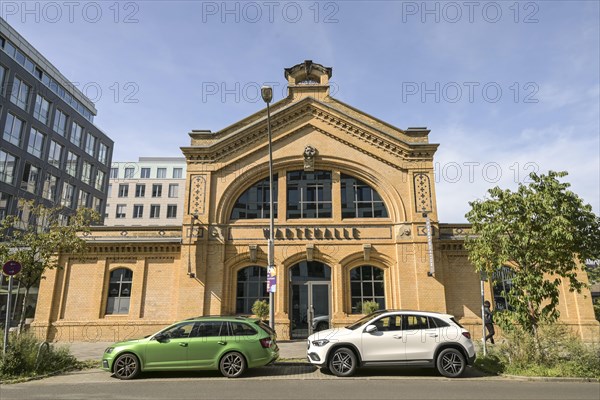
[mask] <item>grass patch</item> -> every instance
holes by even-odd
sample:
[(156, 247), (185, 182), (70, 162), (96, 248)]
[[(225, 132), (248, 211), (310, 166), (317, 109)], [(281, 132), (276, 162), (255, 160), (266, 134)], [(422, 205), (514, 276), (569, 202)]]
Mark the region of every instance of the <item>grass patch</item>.
[(487, 353), (489, 354), (487, 356), (479, 355), (477, 357), (474, 364), (477, 368), (486, 373), (496, 375), (502, 374), (505, 370), (505, 366), (502, 361), (498, 356)]
[(489, 353), (485, 357), (479, 354), (474, 365), (486, 373), (527, 376), (552, 377), (571, 377), (600, 379), (600, 346), (596, 344), (585, 344), (577, 337), (572, 334), (566, 326), (559, 324), (553, 324), (540, 327), (536, 338), (520, 329), (513, 329), (505, 333), (506, 340), (501, 343), (487, 347)]
[(92, 359), (94, 360), (90, 360), (78, 361), (78, 366), (77, 364), (76, 369), (80, 370), (91, 369), (101, 368), (101, 360)]

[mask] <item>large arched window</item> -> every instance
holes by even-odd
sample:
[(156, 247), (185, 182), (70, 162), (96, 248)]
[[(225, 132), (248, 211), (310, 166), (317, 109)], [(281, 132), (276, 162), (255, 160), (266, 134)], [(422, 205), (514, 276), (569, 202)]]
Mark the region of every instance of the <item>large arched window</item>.
[(350, 272), (351, 300), (352, 313), (362, 313), (362, 303), (365, 301), (376, 301), (379, 305), (379, 309), (385, 309), (384, 278), (384, 271), (380, 268), (368, 265), (353, 268)]
[(252, 306), (256, 300), (268, 300), (267, 284), (267, 270), (265, 267), (255, 266), (252, 266), (241, 269), (237, 274), (236, 310), (237, 314), (252, 314)]
[(129, 310), (131, 293), (133, 272), (129, 269), (125, 268), (114, 269), (110, 274), (110, 278), (108, 292), (106, 314), (128, 314)]
[[(286, 208), (280, 211), (286, 214), (286, 218), (290, 220), (299, 219), (332, 218), (333, 214), (332, 171), (319, 170), (315, 171), (294, 170), (286, 172), (286, 195), (287, 201)], [(341, 214), (343, 219), (358, 218), (385, 218), (389, 216), (385, 203), (375, 189), (365, 182), (346, 174), (341, 174), (340, 188)], [(268, 176), (247, 189), (236, 201), (230, 215), (230, 220), (251, 219), (266, 219), (270, 217), (269, 202), (269, 181)], [(274, 217), (277, 217), (278, 210), (277, 197), (277, 175), (274, 175), (273, 197)]]
[[(231, 214), (231, 220), (246, 219), (270, 218), (269, 209), (270, 196), (269, 195), (269, 177), (255, 184), (243, 193), (237, 200)], [(273, 195), (274, 217), (277, 218), (277, 174), (274, 174), (273, 179)]]
[(332, 218), (332, 175), (331, 171), (320, 171), (308, 172), (300, 170), (301, 171), (292, 171), (287, 173), (287, 219), (312, 218)]
[(383, 218), (388, 217), (388, 213), (384, 203), (380, 196), (374, 189), (364, 182), (346, 174), (341, 174), (341, 192), (342, 218)]

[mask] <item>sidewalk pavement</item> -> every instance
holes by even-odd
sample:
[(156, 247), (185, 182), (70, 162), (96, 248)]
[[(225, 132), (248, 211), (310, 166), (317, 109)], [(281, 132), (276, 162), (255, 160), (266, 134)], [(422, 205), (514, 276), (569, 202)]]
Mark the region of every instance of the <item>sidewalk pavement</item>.
[[(70, 349), (71, 353), (79, 360), (98, 360), (102, 359), (104, 350), (115, 342), (72, 342), (68, 343), (62, 342), (53, 343), (58, 346), (67, 345)], [(280, 350), (279, 355), (280, 359), (306, 359), (306, 340), (299, 340), (295, 341), (278, 341), (277, 344)]]

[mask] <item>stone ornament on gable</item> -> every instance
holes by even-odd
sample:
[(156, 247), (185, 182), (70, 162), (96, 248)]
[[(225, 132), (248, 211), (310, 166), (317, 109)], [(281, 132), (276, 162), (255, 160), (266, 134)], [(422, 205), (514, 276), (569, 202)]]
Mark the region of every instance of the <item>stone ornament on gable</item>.
[(304, 150), (303, 157), (304, 155), (304, 171), (306, 171), (310, 172), (314, 171), (314, 159), (317, 153), (317, 152), (316, 148), (310, 145), (307, 145)]

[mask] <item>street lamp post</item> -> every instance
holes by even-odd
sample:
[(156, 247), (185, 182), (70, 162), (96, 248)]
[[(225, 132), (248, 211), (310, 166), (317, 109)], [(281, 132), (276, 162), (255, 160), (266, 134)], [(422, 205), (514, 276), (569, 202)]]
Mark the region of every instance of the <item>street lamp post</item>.
[(195, 272), (192, 271), (191, 255), (192, 241), (194, 234), (194, 225), (197, 220), (198, 222), (198, 215), (195, 211), (192, 215), (191, 225), (189, 234), (188, 253), (188, 276), (191, 278), (195, 278)]
[(273, 172), (272, 149), (272, 139), (270, 115), (270, 103), (272, 99), (273, 92), (271, 86), (263, 86), (261, 89), (261, 96), (267, 106), (267, 119), (268, 141), (269, 167), (269, 210), (270, 220), (268, 246), (268, 256), (267, 277), (269, 296), (269, 324), (271, 328), (274, 328), (274, 293), (276, 286), (276, 278), (274, 262), (274, 215), (273, 192)]

